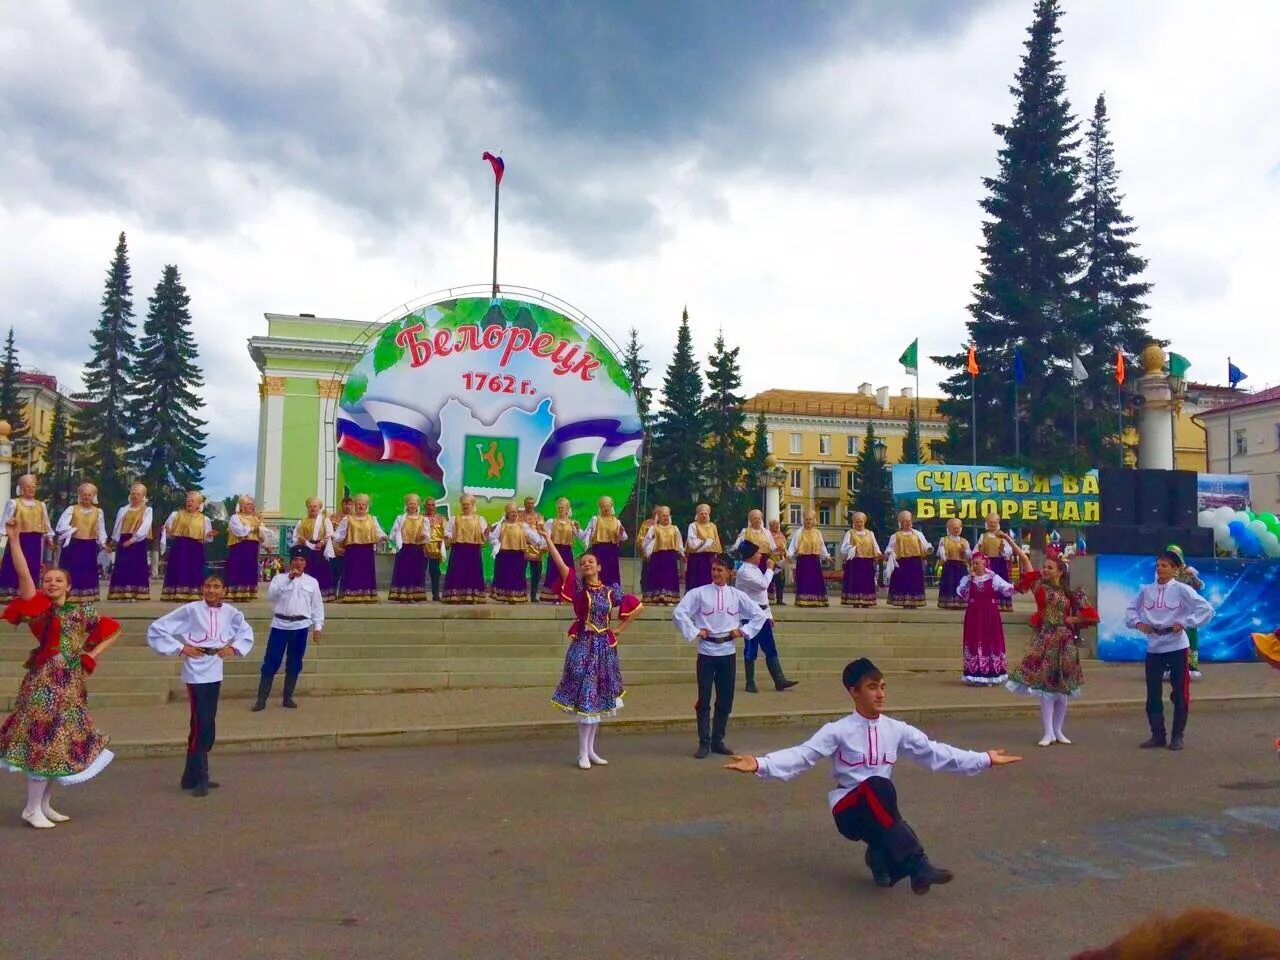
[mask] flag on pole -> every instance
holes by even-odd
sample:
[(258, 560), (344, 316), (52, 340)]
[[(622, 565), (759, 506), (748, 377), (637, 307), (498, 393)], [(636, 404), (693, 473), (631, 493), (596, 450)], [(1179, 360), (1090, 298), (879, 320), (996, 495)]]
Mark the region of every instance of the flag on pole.
[(918, 375), (918, 339), (917, 337), (901, 355), (898, 362), (903, 365), (907, 374), (913, 376)]
[(500, 185), (502, 179), (505, 171), (505, 164), (502, 156), (497, 156), (486, 150), (482, 155), (482, 159), (489, 162), (493, 170), (495, 177), (495, 185)]
[[(1015, 384), (1020, 385), (1024, 384), (1027, 379), (1027, 374), (1020, 348), (1015, 348), (1013, 364), (1013, 379)], [(971, 352), (971, 364), (975, 360)]]
[(1231, 362), (1230, 358), (1228, 358), (1228, 374), (1229, 384), (1231, 388), (1235, 387), (1241, 382), (1247, 378), (1247, 375)]
[(1077, 353), (1072, 353), (1072, 379), (1076, 382), (1081, 382), (1088, 379), (1088, 373)]
[(1170, 375), (1174, 377), (1185, 379), (1186, 374), (1191, 364), (1186, 358), (1178, 354), (1170, 352), (1168, 358)]
[(1126, 369), (1124, 357), (1122, 350), (1117, 347), (1115, 363), (1115, 379), (1118, 386), (1123, 386), (1125, 379)]
[(967, 372), (972, 376), (978, 375), (980, 371), (976, 355), (976, 346), (971, 342), (968, 349), (968, 356), (966, 368)]

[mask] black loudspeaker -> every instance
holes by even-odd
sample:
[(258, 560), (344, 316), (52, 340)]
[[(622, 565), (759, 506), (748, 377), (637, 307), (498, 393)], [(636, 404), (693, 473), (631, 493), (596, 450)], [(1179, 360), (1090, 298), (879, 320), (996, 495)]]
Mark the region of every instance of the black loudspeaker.
[(1162, 525), (1111, 525), (1105, 524), (1086, 529), (1085, 534), (1088, 552), (1095, 555), (1145, 555), (1154, 557), (1165, 551), (1170, 545), (1176, 544), (1182, 548), (1185, 557), (1210, 558), (1214, 556), (1213, 534), (1212, 530), (1196, 527), (1173, 527)]
[(1139, 525), (1154, 526), (1170, 526), (1169, 517), (1169, 472), (1163, 470), (1141, 469), (1137, 471), (1136, 521)]
[(1189, 528), (1186, 532), (1186, 538), (1179, 542), (1183, 549), (1185, 557), (1211, 558), (1215, 556), (1213, 530), (1196, 526)]
[(1131, 525), (1136, 523), (1136, 471), (1117, 468), (1100, 468), (1099, 473), (1101, 524), (1106, 525)]
[(1172, 526), (1182, 528), (1195, 528), (1198, 522), (1197, 499), (1197, 473), (1193, 471), (1171, 471), (1168, 476), (1169, 510), (1169, 521)]
[(1088, 554), (1101, 555), (1128, 554), (1137, 552), (1133, 545), (1137, 537), (1137, 527), (1133, 525), (1115, 524), (1103, 524), (1086, 530), (1085, 536)]

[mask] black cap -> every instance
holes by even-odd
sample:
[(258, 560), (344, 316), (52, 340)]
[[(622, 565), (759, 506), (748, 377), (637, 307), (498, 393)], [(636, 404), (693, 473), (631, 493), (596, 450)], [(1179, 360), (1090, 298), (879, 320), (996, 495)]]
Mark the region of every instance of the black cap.
[(291, 560), (298, 557), (306, 557), (306, 552), (303, 546), (294, 544), (289, 551), (289, 556)]
[(747, 561), (751, 559), (755, 556), (759, 549), (755, 543), (744, 539), (739, 545), (737, 549), (738, 555), (743, 561)]
[(732, 572), (734, 564), (732, 557), (726, 553), (719, 553), (712, 556), (712, 565), (719, 564)]
[(845, 688), (854, 688), (867, 676), (872, 673), (880, 674), (879, 669), (867, 658), (863, 657), (850, 662), (844, 669), (842, 676), (842, 682)]

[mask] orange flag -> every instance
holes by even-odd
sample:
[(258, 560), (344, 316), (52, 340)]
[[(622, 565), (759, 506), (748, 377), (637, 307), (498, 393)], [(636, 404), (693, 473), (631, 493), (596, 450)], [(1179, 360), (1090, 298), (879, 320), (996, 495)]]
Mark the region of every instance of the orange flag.
[(1115, 364), (1115, 379), (1119, 387), (1124, 385), (1126, 373), (1126, 368), (1123, 353), (1119, 348), (1117, 350)]
[(976, 355), (976, 349), (975, 345), (971, 343), (968, 350), (967, 372), (972, 376), (978, 375), (980, 371)]

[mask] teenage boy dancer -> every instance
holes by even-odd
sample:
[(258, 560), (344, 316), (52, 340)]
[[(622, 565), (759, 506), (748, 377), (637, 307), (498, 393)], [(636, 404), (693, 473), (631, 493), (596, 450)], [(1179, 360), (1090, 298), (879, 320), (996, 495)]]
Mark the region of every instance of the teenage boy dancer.
[(860, 658), (846, 665), (841, 679), (855, 706), (852, 715), (825, 725), (805, 743), (759, 757), (735, 754), (725, 768), (765, 779), (791, 780), (825, 757), (831, 757), (836, 788), (827, 794), (837, 829), (847, 839), (867, 842), (865, 861), (877, 886), (888, 887), (909, 876), (914, 894), (926, 894), (932, 885), (951, 882), (952, 872), (935, 866), (927, 858), (916, 834), (900, 815), (895, 789), (890, 778), (900, 754), (934, 771), (976, 774), (991, 767), (1020, 761), (998, 749), (976, 753), (929, 740), (921, 730), (883, 714), (886, 695), (884, 676), (868, 658)]

